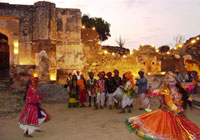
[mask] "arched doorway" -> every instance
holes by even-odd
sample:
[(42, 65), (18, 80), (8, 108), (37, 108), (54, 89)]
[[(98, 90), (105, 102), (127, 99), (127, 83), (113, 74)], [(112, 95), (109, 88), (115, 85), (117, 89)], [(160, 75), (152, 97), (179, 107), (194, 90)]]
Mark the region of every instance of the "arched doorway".
[(1, 33), (0, 34), (0, 77), (8, 77), (9, 75), (9, 51), (8, 38), (7, 36)]

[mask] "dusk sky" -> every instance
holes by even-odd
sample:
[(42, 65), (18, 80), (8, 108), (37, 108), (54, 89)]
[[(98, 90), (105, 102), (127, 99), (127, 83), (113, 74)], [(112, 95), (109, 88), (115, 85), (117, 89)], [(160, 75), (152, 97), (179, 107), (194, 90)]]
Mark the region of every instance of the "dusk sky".
[[(111, 45), (116, 46), (116, 39), (121, 35), (122, 38), (126, 40), (125, 47), (131, 50), (134, 48), (138, 48), (141, 43), (145, 44), (154, 45), (157, 47), (164, 45), (170, 45), (171, 47), (175, 44), (174, 37), (178, 35), (184, 35), (186, 40), (191, 37), (196, 36), (200, 34), (200, 0), (50, 0), (48, 1), (56, 3), (56, 7), (65, 8), (76, 8), (81, 9), (82, 14), (88, 14), (92, 17), (101, 17), (109, 23), (111, 24), (110, 31), (111, 29), (111, 37), (107, 41), (103, 42), (103, 45)], [(6, 2), (12, 4), (32, 4), (38, 1), (36, 0), (0, 0), (2, 2)]]

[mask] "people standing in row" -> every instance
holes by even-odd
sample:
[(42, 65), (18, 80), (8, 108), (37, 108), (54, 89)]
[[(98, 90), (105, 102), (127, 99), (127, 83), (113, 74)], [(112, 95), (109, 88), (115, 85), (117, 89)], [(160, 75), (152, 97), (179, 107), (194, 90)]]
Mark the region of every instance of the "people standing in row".
[(87, 81), (87, 90), (89, 98), (89, 107), (91, 107), (91, 102), (93, 98), (94, 103), (94, 107), (96, 107), (96, 79), (94, 77), (94, 73), (93, 72), (89, 72), (88, 75), (89, 75), (89, 79)]

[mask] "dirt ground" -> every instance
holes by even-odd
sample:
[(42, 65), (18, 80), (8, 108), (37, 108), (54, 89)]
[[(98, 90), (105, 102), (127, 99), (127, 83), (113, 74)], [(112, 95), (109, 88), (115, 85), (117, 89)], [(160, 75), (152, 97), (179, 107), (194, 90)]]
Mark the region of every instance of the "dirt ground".
[[(0, 118), (0, 140), (25, 140), (29, 139), (36, 140), (143, 140), (140, 138), (133, 133), (130, 133), (126, 127), (124, 122), (126, 118), (134, 116), (145, 113), (144, 111), (137, 110), (135, 106), (133, 108), (132, 113), (118, 114), (120, 110), (116, 109), (109, 110), (108, 107), (101, 110), (93, 110), (93, 108), (85, 107), (87, 108), (67, 108), (67, 104), (43, 104), (42, 107), (49, 113), (51, 117), (51, 121), (44, 123), (41, 127), (42, 132), (34, 132), (32, 138), (27, 138), (23, 136), (23, 131), (19, 127), (18, 121), (20, 113), (16, 114), (15, 116), (4, 118)], [(191, 121), (200, 126), (200, 120), (199, 118), (200, 114), (200, 110), (194, 108), (192, 110), (187, 108), (186, 114)], [(159, 105), (158, 101), (155, 99), (151, 99), (153, 111), (157, 109)]]

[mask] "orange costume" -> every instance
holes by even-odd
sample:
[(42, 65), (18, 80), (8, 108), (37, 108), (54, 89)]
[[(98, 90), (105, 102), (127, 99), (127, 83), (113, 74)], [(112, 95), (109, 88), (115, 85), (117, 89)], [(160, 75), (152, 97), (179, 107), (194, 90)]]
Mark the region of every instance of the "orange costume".
[(155, 112), (148, 113), (134, 117), (132, 117), (126, 120), (127, 127), (133, 132), (136, 132), (136, 134), (146, 139), (153, 140), (199, 140), (200, 138), (200, 128), (193, 123), (186, 119), (180, 116), (181, 113), (183, 113), (182, 102), (182, 95), (179, 91), (179, 89), (175, 86), (168, 86), (168, 87), (156, 90), (154, 92), (158, 95), (162, 96), (163, 101), (162, 108), (162, 109), (154, 111)]
[(79, 88), (79, 92), (80, 102), (82, 106), (86, 101), (86, 86), (85, 85), (87, 84), (85, 84), (83, 79), (81, 77), (77, 82), (77, 84)]

